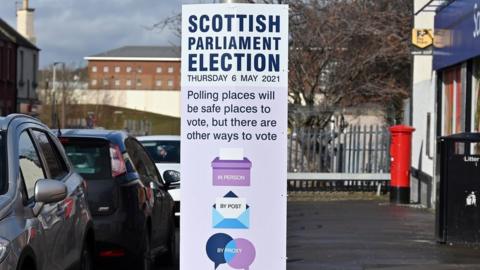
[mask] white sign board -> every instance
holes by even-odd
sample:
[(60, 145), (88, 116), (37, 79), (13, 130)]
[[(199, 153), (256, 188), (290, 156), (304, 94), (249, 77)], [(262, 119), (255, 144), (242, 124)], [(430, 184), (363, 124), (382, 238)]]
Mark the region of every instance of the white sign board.
[(203, 269), (224, 269), (279, 270), (286, 269), (286, 226), (287, 148), (288, 36), (288, 5), (238, 4), (204, 4), (200, 5), (184, 5), (182, 12), (182, 74), (181, 181), (180, 270)]

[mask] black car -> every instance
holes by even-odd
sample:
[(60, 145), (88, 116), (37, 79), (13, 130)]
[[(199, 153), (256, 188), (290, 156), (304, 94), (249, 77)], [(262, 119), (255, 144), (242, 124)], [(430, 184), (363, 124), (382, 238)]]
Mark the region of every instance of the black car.
[(107, 258), (124, 257), (134, 263), (135, 269), (150, 269), (152, 262), (161, 255), (173, 263), (175, 259), (175, 244), (174, 203), (168, 192), (169, 184), (164, 182), (151, 159), (141, 144), (133, 137), (122, 131), (90, 130), (63, 130), (59, 136), (67, 154), (76, 169), (87, 181), (88, 188), (87, 195), (90, 211), (93, 216), (96, 241), (96, 255), (100, 258)]

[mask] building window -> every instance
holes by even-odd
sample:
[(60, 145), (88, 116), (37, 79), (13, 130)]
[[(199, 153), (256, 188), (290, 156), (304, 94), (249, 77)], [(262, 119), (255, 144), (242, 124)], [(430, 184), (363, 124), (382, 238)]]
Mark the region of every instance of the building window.
[(465, 94), (463, 89), (462, 78), (462, 67), (458, 66), (450, 69), (443, 72), (443, 135), (450, 135), (455, 133), (459, 133), (465, 130)]
[(472, 132), (480, 132), (480, 59), (476, 59), (473, 63), (473, 74), (472, 83), (473, 87), (472, 96), (472, 110), (473, 114), (472, 121), (473, 121), (472, 126)]
[(92, 72), (95, 73), (97, 72), (97, 66), (92, 66)]
[(91, 82), (92, 87), (93, 86), (96, 86), (97, 84), (97, 80), (95, 79), (94, 78)]
[(173, 73), (173, 69), (174, 71), (173, 67), (168, 67), (168, 73)]
[(120, 86), (120, 81), (121, 80), (117, 79), (115, 81), (115, 86)]
[(136, 85), (138, 86), (142, 86), (142, 82), (141, 79), (137, 79), (136, 81)]
[(127, 87), (128, 86), (131, 86), (132, 84), (131, 80), (129, 78), (126, 82)]
[(126, 68), (126, 72), (129, 73), (132, 71), (132, 67), (131, 66), (127, 66)]
[(160, 80), (156, 80), (156, 86), (158, 87), (162, 86), (162, 81)]
[(156, 69), (156, 73), (162, 73), (162, 67), (157, 67)]
[(104, 66), (103, 71), (104, 73), (108, 73), (109, 71), (109, 67), (108, 66)]
[(108, 86), (109, 82), (108, 83), (108, 79), (104, 79), (103, 81), (103, 85), (106, 86)]
[(169, 87), (173, 87), (173, 80), (168, 80), (168, 85)]
[(143, 70), (142, 67), (137, 67), (137, 73), (142, 73)]
[(10, 67), (10, 49), (7, 45), (7, 47), (5, 47), (6, 61), (6, 65), (3, 71), (6, 77), (5, 77), (7, 80), (10, 79), (11, 75), (12, 72), (10, 72), (8, 67)]
[(24, 52), (22, 51), (20, 51), (20, 81), (23, 82), (24, 76)]
[(36, 88), (37, 80), (37, 58), (36, 54), (33, 54), (33, 65), (32, 69), (33, 68), (32, 72), (33, 76), (33, 80), (34, 88)]
[[(473, 72), (472, 85), (472, 118), (471, 116), (472, 122), (472, 132), (480, 132), (480, 58), (473, 60), (473, 67), (472, 74)], [(480, 155), (480, 145), (476, 143), (473, 150), (473, 154)]]
[(116, 66), (115, 69), (115, 73), (120, 73), (121, 68), (118, 66)]

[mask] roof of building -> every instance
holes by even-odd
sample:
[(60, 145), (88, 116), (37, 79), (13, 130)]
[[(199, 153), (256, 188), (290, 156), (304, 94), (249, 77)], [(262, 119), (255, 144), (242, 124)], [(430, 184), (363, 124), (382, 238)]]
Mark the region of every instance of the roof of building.
[(8, 41), (11, 42), (11, 39), (1, 31), (0, 32), (0, 40)]
[(151, 59), (180, 59), (180, 47), (154, 46), (125, 46), (123, 47), (111, 50), (101, 53), (90, 56), (85, 58), (87, 60), (105, 60), (109, 59), (116, 60), (127, 60), (142, 59), (146, 60)]
[(5, 36), (10, 40), (20, 46), (30, 48), (38, 51), (41, 50), (37, 47), (18, 32), (7, 23), (3, 20), (0, 17), (0, 33), (4, 36)]

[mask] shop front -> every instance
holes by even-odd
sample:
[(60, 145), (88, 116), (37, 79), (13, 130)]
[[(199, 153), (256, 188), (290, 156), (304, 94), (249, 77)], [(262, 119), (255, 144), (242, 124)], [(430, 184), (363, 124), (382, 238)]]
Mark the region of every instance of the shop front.
[[(437, 81), (436, 90), (436, 111), (437, 121), (436, 136), (445, 136), (465, 132), (480, 132), (480, 6), (480, 0), (464, 1), (456, 0), (436, 13), (435, 20), (435, 44), (433, 60), (433, 68), (436, 72)], [(474, 151), (480, 153), (480, 148)]]

